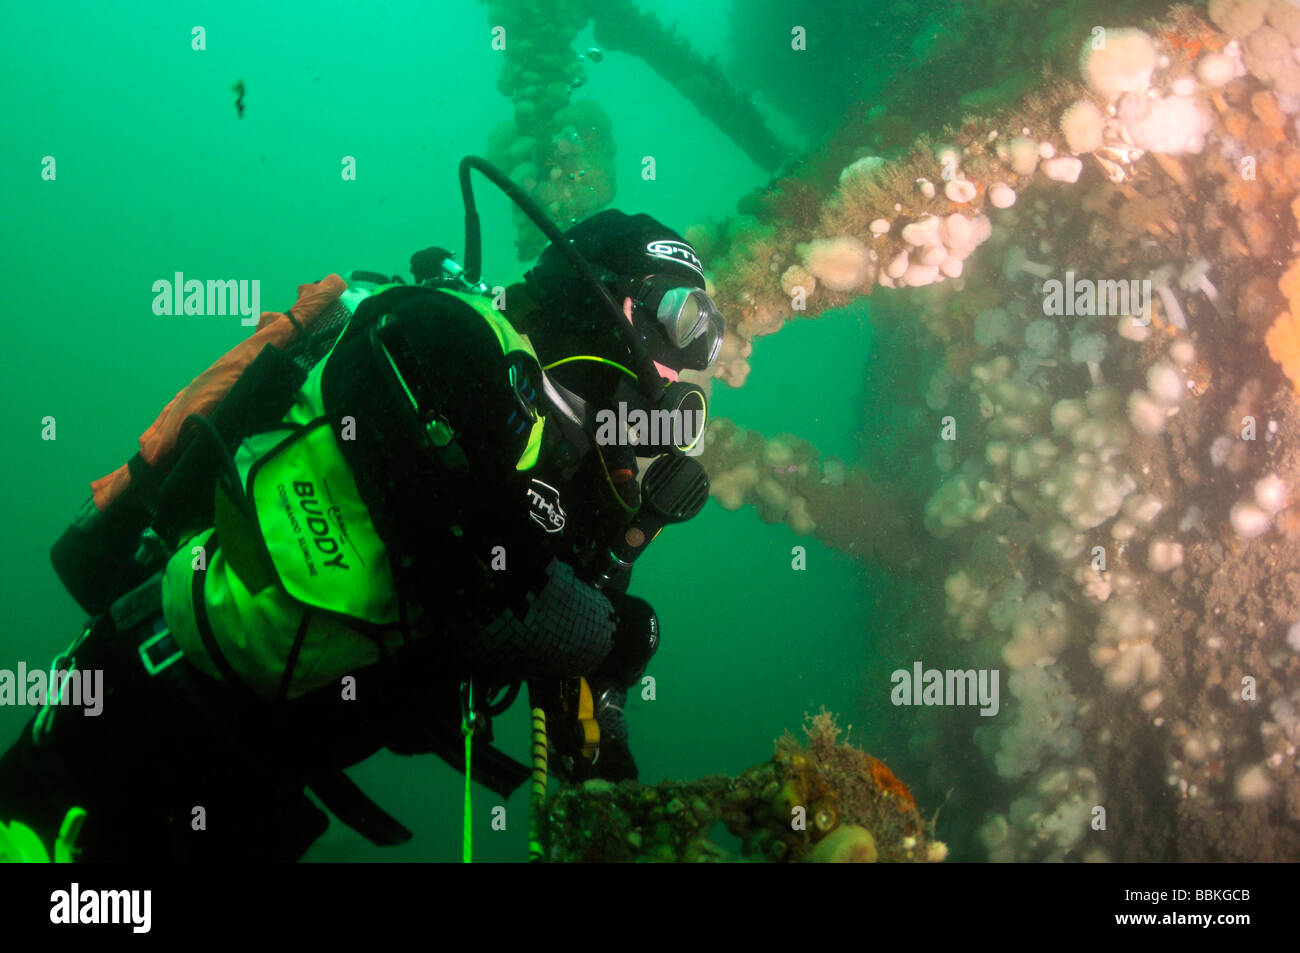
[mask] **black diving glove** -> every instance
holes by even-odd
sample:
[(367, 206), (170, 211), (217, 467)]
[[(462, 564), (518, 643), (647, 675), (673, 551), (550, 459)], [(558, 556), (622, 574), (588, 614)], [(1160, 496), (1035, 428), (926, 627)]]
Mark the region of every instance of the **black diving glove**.
[(612, 592), (609, 596), (616, 612), (617, 623), (611, 652), (590, 679), (601, 737), (600, 751), (593, 768), (594, 775), (612, 782), (638, 779), (638, 769), (629, 747), (627, 726), (624, 715), (627, 690), (641, 679), (659, 644), (659, 623), (653, 610), (645, 600)]
[(589, 680), (593, 686), (613, 685), (620, 689), (626, 689), (637, 683), (644, 673), (659, 644), (659, 623), (653, 609), (645, 600), (619, 593), (608, 593), (617, 617), (617, 626), (613, 635), (613, 648)]
[(601, 741), (598, 755), (592, 769), (595, 776), (614, 783), (624, 780), (637, 780), (638, 769), (630, 750), (627, 727), (623, 712), (627, 692), (611, 685), (603, 688), (597, 685), (592, 687), (596, 694), (596, 709)]

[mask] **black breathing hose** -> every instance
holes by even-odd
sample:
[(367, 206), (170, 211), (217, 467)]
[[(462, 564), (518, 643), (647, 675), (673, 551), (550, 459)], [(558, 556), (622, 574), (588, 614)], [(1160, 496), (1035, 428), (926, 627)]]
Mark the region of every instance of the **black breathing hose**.
[(470, 170), (475, 168), (503, 191), (537, 226), (580, 275), (605, 301), (632, 354), (639, 389), (650, 399), (652, 406), (657, 406), (663, 397), (665, 389), (660, 375), (643, 342), (609, 291), (595, 274), (590, 265), (570, 244), (556, 225), (528, 195), (493, 165), (478, 156), (465, 156), (459, 166), (459, 177), (465, 211), (465, 273), (471, 283), (479, 282), (481, 263), (481, 229), (472, 190)]

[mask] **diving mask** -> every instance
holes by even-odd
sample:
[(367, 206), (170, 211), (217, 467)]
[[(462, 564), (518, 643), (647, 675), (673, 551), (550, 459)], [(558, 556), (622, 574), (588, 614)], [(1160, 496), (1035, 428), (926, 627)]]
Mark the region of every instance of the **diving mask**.
[(681, 284), (681, 278), (663, 275), (651, 275), (631, 283), (628, 294), (637, 310), (658, 322), (673, 349), (680, 352), (679, 367), (700, 370), (708, 369), (716, 360), (720, 352), (725, 328), (725, 320), (711, 297), (702, 289)]

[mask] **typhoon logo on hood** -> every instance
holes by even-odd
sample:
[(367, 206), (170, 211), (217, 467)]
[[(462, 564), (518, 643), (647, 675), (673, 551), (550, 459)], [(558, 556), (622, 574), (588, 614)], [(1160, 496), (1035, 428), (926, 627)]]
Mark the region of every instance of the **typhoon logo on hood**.
[(645, 245), (647, 254), (653, 257), (687, 266), (699, 274), (702, 281), (704, 277), (701, 262), (690, 245), (680, 241), (672, 240), (654, 240)]

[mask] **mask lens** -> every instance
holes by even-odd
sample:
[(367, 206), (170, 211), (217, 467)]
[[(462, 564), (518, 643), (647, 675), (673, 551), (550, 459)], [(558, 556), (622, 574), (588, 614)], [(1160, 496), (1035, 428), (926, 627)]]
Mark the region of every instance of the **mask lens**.
[(700, 334), (688, 347), (681, 349), (682, 357), (681, 367), (697, 370), (707, 370), (716, 362), (721, 350), (725, 328), (725, 322), (721, 315), (715, 312), (708, 319), (705, 333)]
[(680, 348), (688, 346), (707, 329), (710, 318), (715, 309), (711, 301), (705, 293), (697, 289), (685, 288), (674, 288), (665, 293), (658, 308), (658, 317), (668, 334), (673, 345)]
[[(683, 367), (706, 369), (716, 361), (720, 353), (725, 327), (725, 320), (710, 296), (703, 290), (687, 286), (669, 286), (660, 294), (655, 314), (672, 347), (683, 353)], [(640, 300), (645, 303), (653, 302), (656, 291), (673, 280), (661, 277), (648, 279)]]
[(677, 319), (677, 329), (679, 346), (685, 346), (689, 344), (704, 330), (707, 320), (705, 312), (701, 307), (701, 303), (695, 293), (691, 293), (682, 306)]
[(725, 331), (725, 320), (719, 312), (712, 315), (709, 325), (709, 333), (710, 347), (707, 361), (710, 368), (718, 360), (723, 342)]
[(675, 288), (667, 291), (660, 300), (657, 316), (674, 347), (682, 347), (697, 333), (695, 327), (699, 320), (699, 311), (690, 294), (690, 289), (682, 288)]

